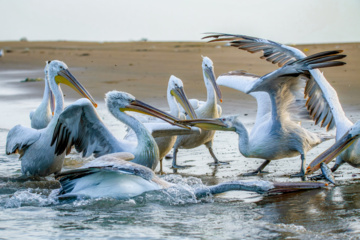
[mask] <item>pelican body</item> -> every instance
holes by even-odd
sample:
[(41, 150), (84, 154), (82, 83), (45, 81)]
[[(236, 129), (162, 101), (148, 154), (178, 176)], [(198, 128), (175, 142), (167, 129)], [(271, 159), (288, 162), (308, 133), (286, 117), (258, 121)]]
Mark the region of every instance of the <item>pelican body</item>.
[[(65, 109), (58, 119), (52, 138), (51, 145), (55, 146), (55, 152), (59, 155), (63, 154), (65, 150), (69, 149), (74, 145), (77, 151), (82, 153), (85, 158), (93, 153), (96, 158), (110, 153), (123, 152), (130, 152), (136, 157), (131, 161), (155, 170), (159, 160), (159, 152), (158, 147), (152, 135), (153, 133), (155, 137), (182, 134), (188, 134), (191, 132), (200, 132), (197, 130), (190, 130), (190, 128), (178, 129), (184, 126), (176, 123), (179, 119), (136, 99), (130, 94), (124, 92), (112, 91), (106, 94), (106, 101), (107, 107), (114, 117), (121, 121), (134, 131), (137, 139), (124, 139), (118, 140), (108, 129), (97, 114), (93, 106), (85, 99), (80, 99), (72, 105)], [(134, 117), (124, 112), (126, 111), (134, 111), (138, 112), (162, 119), (168, 123), (164, 123), (148, 124), (153, 129), (148, 129), (144, 124)], [(168, 122), (176, 126), (170, 127)]]
[(57, 120), (63, 110), (64, 101), (62, 92), (59, 83), (63, 83), (68, 85), (75, 89), (79, 94), (90, 99), (95, 106), (96, 104), (92, 97), (86, 90), (75, 78), (69, 71), (66, 64), (57, 60), (48, 62), (49, 85), (53, 94), (55, 95), (56, 106), (54, 115), (47, 127), (39, 130), (18, 125), (17, 125), (10, 130), (7, 136), (6, 149), (6, 154), (20, 153), (21, 166), (21, 170), (24, 175), (31, 176), (47, 176), (51, 174), (60, 172), (64, 160), (65, 154), (55, 155), (55, 147), (51, 147), (50, 144)]
[[(192, 104), (197, 117), (202, 118), (217, 118), (221, 116), (221, 107), (217, 103), (217, 97), (222, 101), (221, 91), (220, 90), (216, 83), (214, 70), (213, 63), (209, 57), (203, 57), (202, 67), (203, 71), (204, 82), (207, 90), (207, 98), (206, 102), (202, 102), (198, 100), (189, 100)], [(174, 145), (173, 158), (172, 168), (182, 168), (187, 166), (181, 166), (176, 163), (177, 159), (177, 155), (178, 149), (191, 149), (199, 146), (204, 144), (208, 149), (210, 153), (214, 160), (214, 164), (219, 164), (221, 163), (217, 158), (213, 152), (212, 148), (215, 131), (202, 131), (200, 135), (196, 136), (178, 136)], [(188, 116), (188, 119), (191, 119), (191, 116)]]
[[(154, 172), (150, 169), (141, 165), (128, 161), (135, 157), (130, 153), (125, 152), (121, 153), (114, 153), (105, 155), (94, 160), (80, 168), (61, 173), (56, 176), (62, 186), (58, 195), (59, 199), (74, 198), (94, 198), (109, 197), (117, 199), (128, 199), (142, 194), (147, 192), (176, 187), (176, 185), (168, 182), (156, 176)], [(211, 186), (195, 189), (194, 194), (197, 199), (234, 190), (241, 191), (249, 191), (261, 193), (283, 193), (324, 187), (328, 184), (311, 182), (301, 183), (276, 183), (260, 180), (262, 181), (234, 181), (226, 182)]]
[(306, 152), (326, 139), (308, 131), (300, 126), (291, 119), (289, 112), (289, 107), (294, 99), (294, 90), (298, 89), (299, 77), (305, 77), (304, 74), (311, 69), (319, 67), (327, 67), (343, 65), (343, 62), (333, 61), (344, 57), (344, 55), (339, 55), (339, 51), (329, 51), (323, 53), (315, 54), (306, 58), (286, 64), (281, 68), (261, 77), (240, 73), (221, 76), (217, 81), (219, 85), (228, 86), (252, 95), (256, 97), (258, 101), (262, 106), (258, 109), (257, 118), (254, 127), (249, 135), (247, 130), (237, 117), (231, 117), (219, 119), (226, 127), (225, 128), (216, 126), (213, 128), (205, 125), (205, 129), (227, 130), (234, 131), (239, 134), (239, 148), (241, 153), (246, 157), (262, 158), (266, 160), (253, 174), (261, 173), (262, 171), (270, 161), (295, 156), (301, 154), (301, 164), (300, 173), (291, 176), (295, 177), (298, 176), (303, 177), (305, 173), (305, 158)]

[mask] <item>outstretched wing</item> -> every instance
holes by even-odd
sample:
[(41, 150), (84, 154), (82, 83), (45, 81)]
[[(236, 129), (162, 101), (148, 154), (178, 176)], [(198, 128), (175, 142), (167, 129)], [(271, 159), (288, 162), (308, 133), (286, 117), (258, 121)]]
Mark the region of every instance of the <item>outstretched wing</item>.
[(122, 149), (119, 149), (119, 143), (115, 137), (111, 133), (101, 120), (96, 111), (89, 100), (85, 99), (80, 99), (67, 107), (60, 115), (53, 134), (51, 145), (56, 144), (55, 153), (59, 155), (74, 145), (78, 152), (82, 152), (84, 157), (89, 156), (94, 152), (95, 157), (114, 152), (123, 151)]
[(261, 58), (266, 60), (281, 67), (286, 64), (305, 57), (307, 56), (301, 51), (295, 48), (278, 43), (270, 40), (259, 38), (243, 35), (230, 34), (218, 33), (208, 33), (211, 34), (203, 38), (204, 39), (214, 38), (208, 42), (212, 42), (225, 41), (230, 42), (231, 46), (237, 47), (242, 50), (245, 50), (251, 53), (261, 52), (262, 50), (263, 54)]
[[(311, 117), (317, 124), (321, 122), (321, 127), (325, 127), (329, 130), (335, 126), (340, 127), (345, 127), (353, 125), (351, 122), (346, 116), (343, 110), (336, 92), (334, 88), (329, 84), (319, 69), (314, 69), (309, 71), (311, 75), (305, 87), (305, 96), (307, 99), (307, 108)], [(281, 66), (306, 57), (306, 56), (303, 52), (296, 48), (275, 42), (270, 40), (252, 37), (251, 36), (230, 34), (216, 33), (211, 33), (203, 39), (212, 39), (209, 42), (225, 41), (230, 42), (231, 46), (238, 47), (239, 49), (254, 53), (262, 51), (263, 53), (262, 58), (268, 61)]]
[(6, 153), (7, 155), (12, 154), (18, 152), (22, 155), (24, 150), (35, 142), (39, 139), (41, 135), (40, 131), (36, 130), (36, 129), (24, 127), (20, 125), (16, 125), (16, 126), (12, 128), (9, 132), (7, 136), (6, 147)]
[[(233, 71), (220, 75), (217, 79), (217, 84), (221, 86), (225, 86), (246, 93), (249, 91), (260, 77), (256, 75), (248, 73), (242, 70), (236, 70), (238, 71)], [(264, 92), (253, 92), (248, 94), (255, 98), (257, 102), (257, 109), (256, 124), (258, 121), (262, 121), (262, 117), (271, 111), (271, 101), (268, 93)]]
[[(310, 78), (310, 73), (309, 71), (315, 68), (323, 68), (343, 65), (346, 63), (337, 60), (344, 58), (345, 55), (338, 54), (343, 51), (327, 51), (325, 52), (321, 52), (285, 65), (285, 66), (261, 77), (253, 84), (251, 89), (248, 89), (248, 92), (257, 91), (266, 91), (270, 93), (277, 102), (277, 109), (282, 109), (277, 113), (284, 113), (284, 110), (288, 108), (289, 104), (294, 98), (294, 89), (298, 89), (301, 83), (300, 79), (304, 77)], [(324, 122), (328, 129), (334, 128), (334, 123), (330, 117), (328, 122)], [(319, 104), (307, 101), (307, 104)], [(309, 92), (314, 98), (317, 96)]]

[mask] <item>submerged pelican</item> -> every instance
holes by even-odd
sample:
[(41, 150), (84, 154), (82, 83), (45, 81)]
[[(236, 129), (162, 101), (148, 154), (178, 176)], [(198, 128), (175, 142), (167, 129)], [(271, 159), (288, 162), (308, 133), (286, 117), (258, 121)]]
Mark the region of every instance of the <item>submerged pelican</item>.
[(52, 119), (55, 107), (55, 101), (54, 96), (51, 91), (49, 86), (48, 79), (48, 60), (44, 69), (45, 76), (44, 80), (45, 84), (43, 96), (43, 98), (39, 106), (34, 110), (30, 112), (31, 127), (35, 129), (42, 129), (46, 127)]
[[(182, 120), (186, 119), (186, 116), (182, 110), (180, 110), (180, 105), (184, 109), (186, 109), (186, 112), (192, 119), (196, 118), (196, 115), (186, 96), (183, 86), (183, 82), (178, 78), (172, 75), (171, 75), (168, 83), (167, 94), (167, 100), (170, 110), (169, 114)], [(158, 137), (154, 137), (154, 138), (159, 149), (160, 169), (160, 173), (162, 173), (162, 160), (165, 156), (173, 147), (177, 138), (177, 135), (172, 135), (170, 136)], [(144, 119), (140, 117), (135, 117), (139, 120), (146, 126), (149, 123), (157, 123), (162, 121), (158, 118), (154, 119)], [(136, 135), (133, 131), (129, 131), (125, 138), (128, 140), (137, 141)]]
[[(65, 109), (59, 118), (51, 141), (51, 145), (55, 144), (56, 148), (56, 154), (61, 154), (75, 144), (76, 151), (83, 153), (83, 156), (89, 156), (94, 153), (95, 158), (106, 154), (120, 152), (130, 152), (136, 157), (131, 161), (155, 170), (159, 160), (159, 152), (158, 147), (153, 137), (183, 134), (188, 134), (192, 132), (198, 133), (198, 129), (190, 130), (168, 125), (170, 123), (182, 127), (184, 126), (174, 122), (180, 120), (174, 117), (169, 114), (148, 105), (136, 99), (130, 94), (124, 92), (112, 91), (106, 94), (106, 101), (107, 107), (113, 116), (131, 128), (136, 134), (137, 140), (118, 140), (109, 130), (104, 124), (89, 101), (85, 99), (81, 99)], [(134, 111), (138, 112), (162, 119), (169, 123), (153, 123), (147, 124), (147, 127), (134, 117), (124, 112), (126, 111)]]
[[(216, 83), (214, 70), (213, 63), (209, 57), (203, 57), (202, 67), (203, 71), (204, 82), (207, 90), (207, 98), (206, 102), (202, 102), (198, 100), (194, 99), (190, 100), (192, 103), (197, 117), (202, 118), (217, 118), (221, 116), (221, 107), (217, 103), (217, 97), (222, 101), (221, 91), (220, 90)], [(208, 148), (209, 152), (214, 160), (214, 164), (219, 164), (223, 163), (219, 161), (213, 152), (212, 148), (215, 131), (202, 131), (200, 135), (196, 136), (178, 136), (174, 145), (172, 168), (182, 168), (187, 166), (181, 166), (176, 163), (177, 159), (177, 155), (178, 149), (191, 149), (199, 146), (204, 144)], [(188, 117), (190, 120), (191, 116)]]
[[(85, 197), (94, 198), (109, 197), (119, 199), (128, 199), (142, 194), (146, 192), (175, 187), (176, 185), (168, 182), (156, 176), (154, 172), (150, 169), (141, 165), (128, 161), (135, 157), (130, 153), (123, 152), (119, 153), (114, 153), (105, 155), (94, 160), (85, 165), (81, 168), (60, 173), (57, 177), (62, 185), (58, 195), (60, 199), (76, 197)], [(259, 181), (234, 181), (226, 182), (211, 186), (195, 189), (194, 194), (196, 198), (200, 198), (225, 192), (234, 190), (243, 191), (251, 191), (261, 193), (283, 193), (324, 187), (328, 184), (312, 182), (304, 182), (298, 183), (294, 182), (284, 183), (275, 183), (261, 180)]]
[(308, 71), (313, 68), (328, 67), (343, 65), (343, 62), (333, 61), (346, 56), (338, 54), (342, 51), (330, 51), (312, 55), (306, 58), (289, 63), (285, 65), (281, 68), (261, 77), (247, 74), (221, 76), (217, 81), (219, 85), (227, 86), (253, 95), (257, 99), (259, 108), (255, 124), (250, 134), (236, 116), (219, 119), (225, 126), (206, 124), (194, 124), (204, 129), (209, 129), (235, 131), (239, 136), (239, 148), (241, 153), (246, 157), (261, 158), (266, 160), (253, 174), (261, 173), (262, 171), (271, 160), (274, 160), (301, 155), (301, 166), (300, 173), (291, 176), (295, 177), (299, 176), (303, 177), (305, 173), (305, 156), (307, 151), (319, 144), (325, 139), (318, 135), (310, 132), (300, 126), (292, 120), (289, 111), (290, 104), (294, 99), (294, 92), (299, 88), (300, 82), (300, 78), (306, 77)]
[[(306, 104), (309, 112), (316, 124), (321, 123), (321, 127), (326, 126), (328, 131), (336, 126), (336, 141), (344, 140), (343, 136), (346, 136), (348, 131), (352, 130), (353, 123), (347, 118), (339, 100), (336, 90), (329, 83), (319, 69), (314, 69), (309, 71), (311, 76), (306, 85), (305, 92), (305, 96), (308, 99)], [(252, 53), (263, 51), (264, 53), (262, 57), (271, 62), (276, 63), (280, 66), (297, 59), (301, 59), (307, 56), (303, 52), (295, 48), (272, 41), (243, 35), (221, 34), (213, 34), (204, 38), (216, 38), (211, 41), (231, 41), (231, 45), (240, 49), (248, 51)], [(333, 173), (345, 162), (354, 167), (360, 167), (360, 144), (357, 137), (348, 149), (339, 146), (329, 149), (329, 152), (333, 151), (340, 152), (332, 169)], [(320, 161), (313, 161), (307, 169), (307, 174), (312, 173), (320, 168), (321, 161), (331, 162), (332, 158), (316, 158)]]
[(20, 153), (21, 166), (22, 174), (30, 176), (46, 176), (51, 174), (60, 172), (64, 160), (65, 154), (57, 155), (55, 153), (55, 147), (50, 147), (50, 144), (57, 121), (60, 114), (63, 110), (64, 101), (63, 94), (59, 85), (61, 83), (67, 84), (75, 90), (81, 95), (90, 99), (92, 103), (96, 106), (96, 104), (90, 94), (86, 90), (75, 78), (69, 71), (67, 65), (60, 61), (55, 60), (47, 63), (50, 65), (48, 67), (49, 83), (51, 90), (55, 97), (56, 105), (54, 115), (47, 127), (39, 130), (18, 125), (17, 125), (10, 130), (7, 136), (6, 149), (6, 154)]

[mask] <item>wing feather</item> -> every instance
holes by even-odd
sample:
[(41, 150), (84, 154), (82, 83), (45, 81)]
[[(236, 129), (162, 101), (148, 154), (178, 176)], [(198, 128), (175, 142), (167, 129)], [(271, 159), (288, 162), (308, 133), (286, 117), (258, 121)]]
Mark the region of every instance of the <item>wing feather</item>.
[[(304, 94), (306, 98), (315, 98), (316, 102), (323, 102), (318, 110), (322, 112), (321, 113), (311, 115), (316, 123), (321, 122), (321, 126), (325, 126), (330, 130), (334, 126), (341, 127), (337, 125), (341, 125), (344, 129), (352, 125), (351, 121), (346, 116), (343, 110), (337, 95), (336, 92), (323, 75), (318, 69), (310, 70), (311, 76), (311, 81), (306, 85)], [(297, 60), (305, 58), (307, 56), (301, 51), (293, 47), (284, 45), (270, 40), (252, 37), (251, 36), (230, 34), (218, 33), (207, 33), (210, 34), (202, 39), (213, 39), (208, 42), (223, 42), (225, 41), (230, 42), (230, 45), (252, 53), (263, 51), (262, 59), (268, 60), (274, 56), (273, 54), (281, 53), (283, 54), (271, 61), (271, 62), (280, 66), (292, 63)], [(340, 63), (335, 62), (333, 63), (321, 64), (313, 63), (313, 68), (329, 67), (341, 65)], [(313, 109), (312, 105), (307, 107), (312, 109)], [(318, 92), (315, 95), (314, 92)]]
[(62, 154), (65, 150), (68, 151), (71, 146), (75, 145), (75, 149), (79, 152), (82, 152), (83, 157), (89, 156), (94, 153), (95, 157), (106, 154), (119, 151), (119, 143), (107, 128), (97, 114), (95, 109), (89, 100), (85, 99), (80, 99), (66, 108), (60, 115), (53, 134), (51, 145), (55, 145), (55, 153), (58, 155)]

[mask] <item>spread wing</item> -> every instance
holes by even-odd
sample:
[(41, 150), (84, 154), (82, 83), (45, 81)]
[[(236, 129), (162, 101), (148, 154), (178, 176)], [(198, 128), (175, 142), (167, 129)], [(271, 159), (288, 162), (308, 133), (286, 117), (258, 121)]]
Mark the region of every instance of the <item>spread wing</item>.
[[(334, 88), (329, 84), (323, 74), (317, 68), (309, 71), (311, 76), (310, 76), (305, 88), (305, 96), (307, 99), (307, 108), (312, 119), (317, 123), (321, 123), (321, 127), (325, 127), (329, 130), (335, 126), (352, 125), (351, 121), (346, 116), (343, 110), (336, 92)], [(296, 48), (282, 44), (269, 40), (243, 35), (216, 33), (210, 33), (203, 39), (213, 39), (209, 41), (212, 42), (225, 41), (230, 42), (230, 45), (249, 52), (251, 53), (262, 52), (261, 58), (280, 66), (305, 58), (306, 56), (303, 52)]]
[(51, 145), (56, 144), (55, 153), (59, 155), (74, 145), (77, 151), (83, 153), (83, 156), (89, 156), (94, 152), (95, 157), (114, 152), (123, 151), (120, 147), (119, 142), (112, 134), (104, 124), (89, 100), (85, 99), (80, 99), (67, 107), (60, 115), (53, 134)]
[(40, 131), (36, 130), (36, 129), (24, 127), (20, 125), (16, 125), (16, 126), (12, 128), (9, 132), (7, 136), (6, 147), (6, 154), (12, 154), (18, 151), (21, 155), (26, 148), (30, 146), (39, 139), (41, 135)]
[[(225, 74), (220, 75), (217, 79), (217, 85), (224, 86), (235, 89), (242, 92), (247, 93), (249, 89), (251, 89), (256, 82), (260, 77), (256, 75), (248, 73), (242, 70), (238, 70), (236, 71), (232, 71)], [(253, 92), (248, 94), (255, 98), (257, 102), (257, 111), (256, 122), (261, 121), (264, 116), (271, 111), (271, 101), (268, 93), (264, 92)]]

